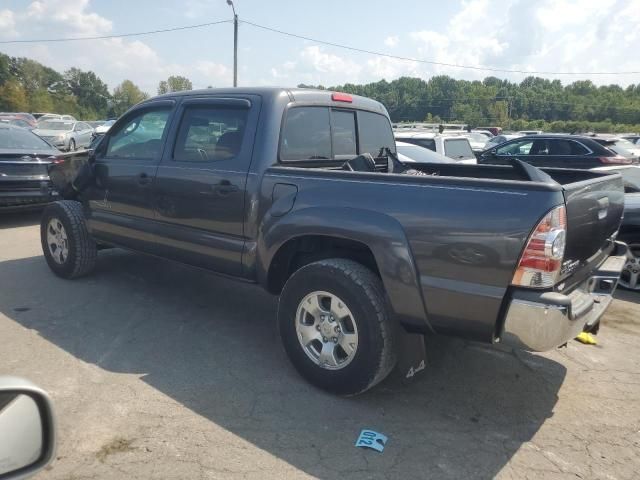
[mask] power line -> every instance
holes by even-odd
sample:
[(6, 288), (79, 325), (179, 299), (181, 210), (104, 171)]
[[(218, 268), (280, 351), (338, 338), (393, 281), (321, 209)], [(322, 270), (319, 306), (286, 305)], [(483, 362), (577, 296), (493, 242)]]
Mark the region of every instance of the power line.
[(36, 43), (49, 43), (68, 42), (105, 39), (139, 36), (178, 31), (207, 27), (224, 23), (231, 23), (233, 20), (223, 20), (213, 22), (168, 28), (149, 31), (119, 34), (97, 36), (85, 37), (53, 38), (43, 39), (5, 40), (0, 42), (0, 44), (13, 44)]
[(569, 72), (547, 71), (531, 71), (512, 69), (503, 69), (485, 66), (474, 66), (451, 63), (447, 63), (401, 56), (374, 51), (317, 39), (284, 31), (245, 20), (240, 22), (257, 28), (287, 36), (347, 50), (400, 60), (440, 66), (505, 73), (537, 74), (544, 75), (617, 75), (640, 74), (640, 71), (604, 72)]

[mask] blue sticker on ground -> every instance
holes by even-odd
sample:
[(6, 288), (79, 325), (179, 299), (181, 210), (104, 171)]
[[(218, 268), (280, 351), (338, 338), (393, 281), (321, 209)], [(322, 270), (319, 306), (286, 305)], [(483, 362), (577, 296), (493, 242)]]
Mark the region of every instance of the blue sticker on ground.
[(367, 429), (361, 431), (360, 435), (357, 440), (355, 444), (356, 447), (360, 447), (373, 449), (379, 452), (383, 451), (388, 439), (385, 435), (379, 433), (372, 430), (365, 430)]

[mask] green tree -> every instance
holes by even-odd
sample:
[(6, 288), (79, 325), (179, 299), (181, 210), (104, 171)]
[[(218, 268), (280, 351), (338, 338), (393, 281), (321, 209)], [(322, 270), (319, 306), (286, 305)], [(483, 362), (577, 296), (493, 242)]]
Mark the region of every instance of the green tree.
[(112, 116), (120, 116), (131, 107), (148, 98), (148, 95), (140, 90), (131, 80), (125, 80), (114, 89), (112, 97), (113, 101), (111, 111)]
[(158, 94), (163, 94), (173, 92), (183, 91), (188, 90), (192, 90), (192, 82), (188, 78), (180, 76), (171, 76), (165, 81), (160, 81), (158, 88)]
[(76, 68), (71, 68), (64, 73), (64, 81), (69, 92), (76, 97), (82, 118), (86, 118), (98, 116), (106, 116), (108, 104), (111, 98), (107, 85), (91, 71), (86, 72)]
[(15, 80), (9, 80), (0, 86), (0, 110), (5, 111), (22, 112), (28, 110), (28, 102), (25, 90), (21, 84)]
[(54, 104), (52, 96), (47, 90), (43, 89), (39, 89), (32, 93), (29, 98), (29, 110), (32, 112), (50, 112), (54, 110)]

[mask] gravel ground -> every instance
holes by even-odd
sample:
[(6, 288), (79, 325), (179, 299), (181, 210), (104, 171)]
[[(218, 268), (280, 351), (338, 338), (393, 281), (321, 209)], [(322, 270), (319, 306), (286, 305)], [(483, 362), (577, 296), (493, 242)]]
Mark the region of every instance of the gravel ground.
[[(201, 479), (372, 478), (637, 479), (640, 471), (640, 295), (621, 292), (606, 315), (597, 346), (586, 346), (573, 341), (558, 351), (536, 355), (444, 338), (430, 340), (429, 367), (413, 384), (405, 386), (394, 376), (363, 396), (341, 399), (317, 391), (299, 378), (284, 356), (275, 332), (275, 299), (254, 286), (231, 282), (194, 269), (119, 250), (102, 251), (95, 274), (76, 281), (59, 280), (47, 268), (39, 247), (38, 213), (0, 216), (0, 373), (25, 376), (50, 392), (56, 407), (59, 431), (57, 459), (38, 479)], [(361, 428), (374, 428), (390, 437), (383, 454), (353, 447)]]

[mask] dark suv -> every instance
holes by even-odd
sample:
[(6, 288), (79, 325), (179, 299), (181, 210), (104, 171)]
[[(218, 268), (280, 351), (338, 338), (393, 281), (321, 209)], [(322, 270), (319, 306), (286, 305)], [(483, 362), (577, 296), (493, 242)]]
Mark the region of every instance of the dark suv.
[(593, 168), (608, 165), (622, 165), (634, 163), (632, 159), (621, 156), (593, 139), (588, 137), (569, 135), (531, 135), (511, 140), (481, 153), (478, 158), (478, 164), (509, 164), (510, 159), (516, 158), (539, 167), (578, 168)]

